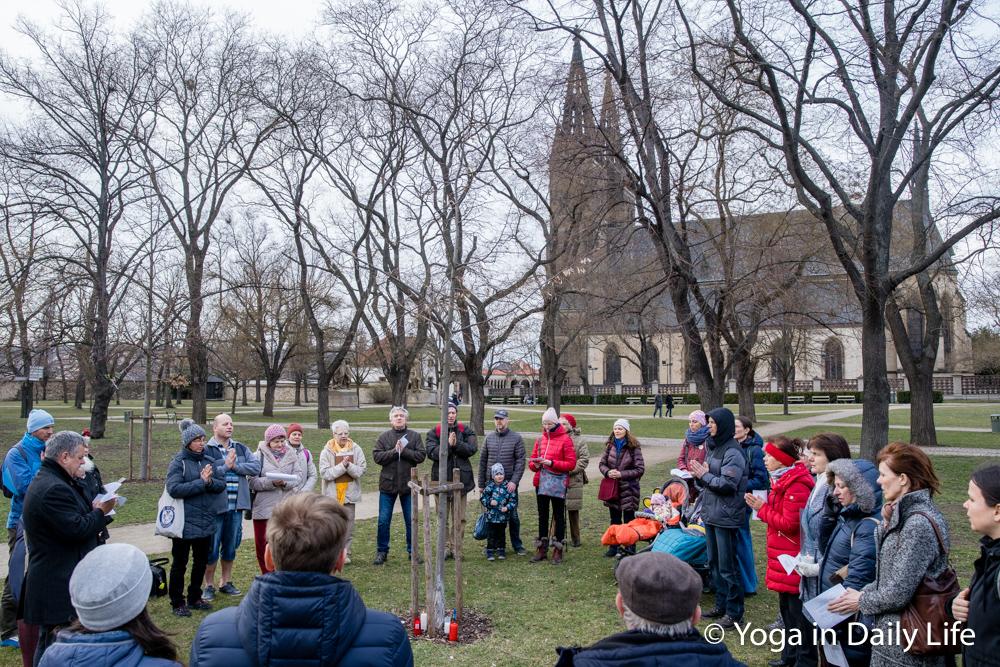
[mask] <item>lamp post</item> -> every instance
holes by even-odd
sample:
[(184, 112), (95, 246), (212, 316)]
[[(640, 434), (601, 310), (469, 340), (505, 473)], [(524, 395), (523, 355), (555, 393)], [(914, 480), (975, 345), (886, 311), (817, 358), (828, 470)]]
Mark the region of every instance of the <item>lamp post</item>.
[(592, 404), (597, 405), (597, 398), (596, 387), (594, 383), (594, 373), (596, 372), (597, 368), (593, 366), (588, 366), (588, 370), (590, 374), (590, 383), (592, 395)]

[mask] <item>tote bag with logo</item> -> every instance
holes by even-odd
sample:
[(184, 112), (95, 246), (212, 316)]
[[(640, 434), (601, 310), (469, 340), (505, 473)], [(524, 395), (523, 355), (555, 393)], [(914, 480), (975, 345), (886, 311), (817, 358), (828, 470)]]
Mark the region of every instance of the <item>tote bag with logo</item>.
[(175, 499), (168, 492), (165, 486), (158, 503), (158, 507), (155, 534), (171, 538), (182, 538), (184, 525), (184, 504), (183, 499)]

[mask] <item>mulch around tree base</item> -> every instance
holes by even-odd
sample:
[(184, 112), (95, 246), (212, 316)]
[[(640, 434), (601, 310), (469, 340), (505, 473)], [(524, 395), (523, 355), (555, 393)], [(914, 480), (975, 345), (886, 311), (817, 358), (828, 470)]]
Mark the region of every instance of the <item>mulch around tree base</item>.
[(441, 644), (471, 644), (479, 641), (491, 635), (493, 631), (493, 625), (490, 618), (473, 609), (466, 608), (463, 612), (462, 620), (459, 627), (458, 642), (449, 642), (446, 635), (432, 638), (425, 634), (418, 636), (413, 636), (413, 622), (409, 614), (403, 615), (396, 614), (407, 629), (411, 641), (430, 641)]

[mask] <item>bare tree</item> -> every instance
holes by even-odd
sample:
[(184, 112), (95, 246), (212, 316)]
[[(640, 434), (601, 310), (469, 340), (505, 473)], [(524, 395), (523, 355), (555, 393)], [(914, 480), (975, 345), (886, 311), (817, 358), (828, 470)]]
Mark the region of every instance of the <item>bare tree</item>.
[[(977, 192), (961, 197), (964, 220), (947, 234), (929, 242), (925, 250), (902, 261), (892, 252), (894, 215), (925, 163), (949, 151), (949, 140), (977, 126), (981, 116), (990, 114), (1000, 80), (996, 37), (983, 40), (976, 24), (979, 15), (973, 4), (947, 0), (906, 5), (890, 1), (877, 6), (822, 3), (814, 6), (792, 0), (778, 4), (727, 0), (702, 9), (711, 26), (700, 27), (693, 14), (678, 2), (688, 33), (694, 74), (731, 108), (742, 114), (748, 127), (781, 151), (800, 203), (824, 224), (837, 256), (853, 288), (863, 313), (862, 349), (865, 385), (861, 453), (871, 459), (887, 442), (889, 393), (886, 372), (886, 305), (894, 290), (938, 261), (968, 234), (994, 223), (1000, 215), (996, 197), (991, 192)], [(770, 100), (766, 111), (734, 99), (718, 86), (715, 73), (703, 69), (695, 46), (721, 33), (732, 36), (722, 43), (745, 68), (741, 80)], [(915, 160), (906, 160), (905, 149), (920, 111), (927, 113), (927, 126), (920, 128), (928, 140)], [(781, 21), (789, 30), (769, 30), (774, 21)], [(729, 14), (720, 26), (718, 9)]]
[(139, 34), (152, 68), (153, 91), (150, 96), (156, 105), (138, 134), (146, 175), (158, 201), (185, 254), (185, 270), (188, 293), (185, 346), (192, 391), (192, 417), (199, 422), (206, 421), (206, 397), (209, 357), (202, 326), (206, 259), (212, 238), (211, 232), (237, 184), (248, 174), (263, 143), (279, 125), (280, 119), (260, 106), (255, 90), (269, 79), (254, 37), (244, 19), (230, 14), (221, 19), (187, 4), (163, 3), (154, 6)]

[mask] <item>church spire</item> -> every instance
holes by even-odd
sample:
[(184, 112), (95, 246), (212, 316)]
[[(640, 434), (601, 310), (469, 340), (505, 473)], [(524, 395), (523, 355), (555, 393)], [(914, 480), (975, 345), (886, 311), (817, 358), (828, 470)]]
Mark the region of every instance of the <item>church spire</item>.
[(601, 104), (599, 128), (612, 153), (620, 152), (621, 146), (621, 129), (618, 110), (614, 92), (614, 81), (609, 71), (604, 78), (604, 90)]
[(588, 87), (587, 76), (584, 66), (581, 42), (579, 37), (574, 37), (573, 54), (567, 79), (565, 98), (563, 108), (563, 116), (557, 131), (557, 138), (575, 137), (579, 140), (593, 132), (596, 124)]

